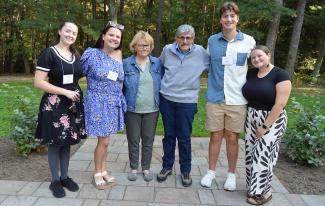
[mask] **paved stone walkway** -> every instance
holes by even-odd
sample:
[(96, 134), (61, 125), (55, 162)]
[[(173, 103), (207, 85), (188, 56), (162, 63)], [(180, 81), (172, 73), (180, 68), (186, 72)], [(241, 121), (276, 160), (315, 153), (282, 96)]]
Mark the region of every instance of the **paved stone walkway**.
[[(206, 172), (208, 165), (207, 157), (208, 151), (208, 138), (192, 138), (193, 164), (192, 172), (193, 184), (190, 188), (184, 188), (181, 183), (179, 167), (178, 162), (174, 168), (173, 175), (169, 176), (166, 182), (158, 183), (155, 179), (149, 183), (145, 182), (140, 173), (136, 182), (127, 181), (128, 161), (127, 143), (125, 135), (114, 135), (111, 140), (108, 156), (108, 168), (117, 179), (118, 185), (110, 189), (99, 191), (91, 184), (94, 165), (93, 154), (97, 139), (88, 139), (72, 157), (70, 163), (70, 170), (69, 175), (80, 184), (80, 190), (77, 192), (67, 192), (67, 197), (58, 199), (53, 197), (48, 187), (50, 182), (37, 182), (15, 181), (0, 180), (0, 206), (109, 206), (175, 206), (228, 205), (233, 206), (250, 205), (245, 202), (245, 192), (244, 146), (242, 140), (240, 143), (240, 150), (237, 171), (237, 191), (233, 192), (227, 192), (223, 190), (223, 184), (227, 171), (227, 165), (225, 149), (224, 143), (218, 164), (216, 181), (213, 184), (211, 189), (202, 188), (199, 183), (201, 176)], [(265, 205), (288, 206), (325, 206), (325, 195), (304, 195), (290, 194), (275, 176), (272, 184), (273, 196), (272, 201)], [(161, 168), (162, 145), (161, 140), (162, 136), (156, 136), (154, 144), (154, 148), (152, 164), (151, 168), (155, 174), (159, 172)]]

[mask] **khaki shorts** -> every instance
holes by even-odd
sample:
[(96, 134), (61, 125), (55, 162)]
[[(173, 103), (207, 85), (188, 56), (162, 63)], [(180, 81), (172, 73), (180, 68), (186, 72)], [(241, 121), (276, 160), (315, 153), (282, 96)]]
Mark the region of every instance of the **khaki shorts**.
[(211, 103), (207, 102), (206, 107), (206, 117), (205, 126), (207, 130), (211, 132), (215, 132), (220, 131), (225, 129), (232, 132), (239, 133), (244, 131), (244, 126), (247, 112), (247, 108), (246, 105), (227, 105), (224, 103), (217, 103), (219, 104)]

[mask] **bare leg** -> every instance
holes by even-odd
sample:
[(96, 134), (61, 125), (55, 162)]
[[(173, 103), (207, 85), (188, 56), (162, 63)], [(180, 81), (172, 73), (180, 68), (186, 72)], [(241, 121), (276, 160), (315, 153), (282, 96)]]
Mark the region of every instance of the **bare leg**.
[(209, 169), (213, 171), (215, 171), (217, 163), (217, 161), (219, 157), (220, 150), (222, 142), (222, 139), (224, 134), (223, 129), (222, 131), (212, 132), (211, 131), (211, 135), (209, 145)]
[(107, 155), (107, 150), (109, 142), (109, 137), (98, 137), (98, 140), (97, 145), (95, 149), (94, 155), (95, 167), (95, 173), (99, 173), (105, 170), (105, 163)]
[(239, 134), (226, 130), (225, 129), (226, 145), (227, 152), (228, 166), (228, 172), (232, 173), (236, 173), (235, 172), (238, 156), (238, 142)]
[(102, 163), (102, 172), (106, 171), (106, 164), (108, 153), (107, 155), (108, 151), (108, 147), (110, 142), (110, 138), (108, 136), (107, 140), (108, 141), (104, 143), (107, 145), (106, 150), (105, 154), (104, 152), (104, 157)]

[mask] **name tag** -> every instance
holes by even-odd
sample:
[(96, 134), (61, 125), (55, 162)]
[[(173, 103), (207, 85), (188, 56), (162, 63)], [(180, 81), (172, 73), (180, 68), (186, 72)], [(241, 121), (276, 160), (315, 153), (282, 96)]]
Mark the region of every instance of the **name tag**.
[(116, 81), (118, 76), (118, 73), (113, 71), (109, 71), (108, 76), (107, 74), (107, 78), (113, 81)]
[(228, 66), (233, 64), (233, 59), (230, 57), (225, 56), (223, 57), (222, 58), (222, 65), (227, 65)]
[(63, 78), (63, 83), (64, 85), (68, 84), (72, 84), (73, 82), (73, 74), (67, 74), (69, 75), (64, 75)]

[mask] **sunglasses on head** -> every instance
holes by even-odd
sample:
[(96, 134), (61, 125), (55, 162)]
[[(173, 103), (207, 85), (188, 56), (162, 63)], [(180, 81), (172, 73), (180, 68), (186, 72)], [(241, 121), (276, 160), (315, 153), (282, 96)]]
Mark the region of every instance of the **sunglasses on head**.
[(121, 30), (124, 30), (124, 25), (122, 25), (112, 21), (109, 21), (106, 26), (106, 27), (110, 26)]

